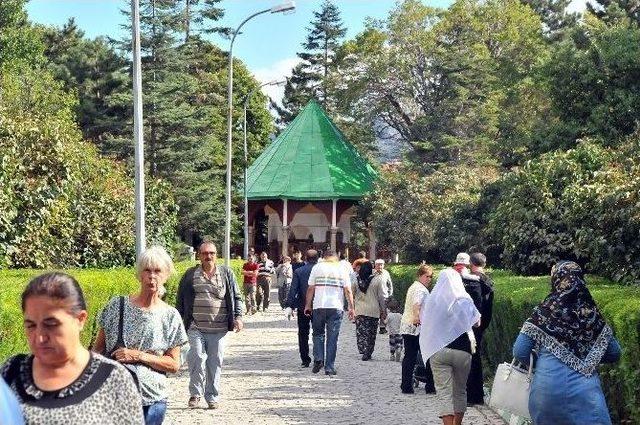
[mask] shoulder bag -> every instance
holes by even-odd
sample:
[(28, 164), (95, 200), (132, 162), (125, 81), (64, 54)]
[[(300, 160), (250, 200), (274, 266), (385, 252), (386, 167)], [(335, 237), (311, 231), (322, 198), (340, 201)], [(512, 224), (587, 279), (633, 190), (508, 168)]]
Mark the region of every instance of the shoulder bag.
[(530, 415), (528, 407), (530, 387), (533, 376), (533, 353), (531, 353), (528, 370), (515, 366), (516, 358), (510, 363), (505, 362), (499, 365), (496, 372), (490, 396), (489, 405), (494, 408), (503, 410), (524, 418), (530, 419)]
[[(113, 354), (117, 349), (122, 348), (126, 348), (123, 336), (124, 314), (125, 296), (119, 296), (119, 311), (118, 330), (118, 334), (116, 342), (113, 348), (110, 352), (108, 356), (115, 360)], [(130, 364), (120, 363), (123, 366), (130, 372), (138, 390), (140, 390), (140, 385), (136, 367)]]

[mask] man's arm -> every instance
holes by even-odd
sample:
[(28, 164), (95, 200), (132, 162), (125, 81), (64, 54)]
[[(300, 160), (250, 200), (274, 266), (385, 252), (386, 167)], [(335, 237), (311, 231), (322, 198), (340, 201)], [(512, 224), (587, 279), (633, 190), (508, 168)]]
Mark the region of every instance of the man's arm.
[(188, 270), (182, 277), (179, 284), (176, 297), (176, 303), (175, 307), (182, 318), (185, 319), (184, 314), (185, 314), (184, 307), (184, 294), (186, 282), (186, 277), (189, 272)]
[(291, 286), (288, 293), (285, 307), (295, 308), (297, 305), (296, 301), (297, 301), (299, 294), (298, 295), (300, 283), (299, 273), (294, 272), (292, 281)]
[(313, 299), (315, 292), (315, 285), (310, 284), (307, 290), (306, 295), (306, 303), (304, 312), (307, 316), (311, 315), (312, 311), (312, 305)]
[(388, 288), (388, 296), (389, 298), (393, 296), (393, 283), (389, 273), (387, 272), (387, 280), (386, 284)]
[(348, 316), (349, 320), (353, 320), (355, 316), (354, 307), (354, 302), (350, 284), (345, 284), (343, 288), (345, 297), (346, 297), (348, 304)]

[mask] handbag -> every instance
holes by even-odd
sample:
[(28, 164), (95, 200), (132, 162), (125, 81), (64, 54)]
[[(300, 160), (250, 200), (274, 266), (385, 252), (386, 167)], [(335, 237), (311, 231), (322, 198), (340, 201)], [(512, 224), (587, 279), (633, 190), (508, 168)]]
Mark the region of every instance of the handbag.
[(515, 366), (516, 361), (515, 357), (511, 363), (504, 362), (498, 366), (494, 379), (490, 396), (489, 405), (494, 408), (503, 410), (524, 418), (530, 419), (530, 415), (528, 407), (530, 387), (533, 375), (533, 353), (531, 353), (529, 366), (528, 370)]
[[(125, 301), (125, 297), (120, 295), (119, 300), (119, 313), (118, 330), (118, 334), (116, 342), (114, 346), (110, 352), (109, 351), (108, 357), (115, 360), (113, 354), (117, 349), (122, 348), (127, 348), (124, 342), (123, 333), (124, 311)], [(140, 392), (140, 385), (136, 367), (130, 364), (122, 364), (131, 374), (134, 382)]]

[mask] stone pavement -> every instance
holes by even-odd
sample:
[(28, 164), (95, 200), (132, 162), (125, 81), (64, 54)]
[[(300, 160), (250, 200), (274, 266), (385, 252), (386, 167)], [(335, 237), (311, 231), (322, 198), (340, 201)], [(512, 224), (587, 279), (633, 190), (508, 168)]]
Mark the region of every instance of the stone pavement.
[[(270, 311), (245, 318), (245, 329), (239, 333), (228, 334), (223, 372), (220, 409), (206, 410), (204, 400), (200, 409), (187, 409), (188, 391), (188, 373), (185, 369), (170, 378), (170, 392), (166, 424), (196, 425), (201, 424), (363, 424), (371, 425), (440, 424), (432, 395), (426, 396), (422, 386), (412, 395), (402, 394), (399, 389), (401, 370), (400, 363), (388, 361), (388, 335), (378, 335), (372, 361), (362, 362), (357, 352), (355, 336), (355, 325), (346, 319), (342, 322), (336, 366), (338, 374), (332, 378), (322, 373), (312, 374), (310, 368), (301, 368), (297, 347), (297, 330), (295, 318), (287, 322), (277, 300), (277, 294), (273, 291)], [(487, 407), (467, 409), (464, 423), (476, 425), (500, 425), (506, 423)]]

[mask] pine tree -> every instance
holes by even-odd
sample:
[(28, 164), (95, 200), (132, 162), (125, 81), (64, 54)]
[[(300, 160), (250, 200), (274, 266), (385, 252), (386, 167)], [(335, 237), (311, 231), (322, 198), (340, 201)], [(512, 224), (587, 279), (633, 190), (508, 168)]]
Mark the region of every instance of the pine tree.
[(620, 15), (625, 15), (633, 22), (637, 25), (640, 25), (640, 4), (639, 0), (595, 0), (596, 6), (590, 2), (587, 2), (587, 10), (599, 18), (606, 21), (616, 21), (620, 19)]
[(579, 14), (574, 12), (573, 13), (567, 12), (567, 8), (572, 0), (521, 0), (521, 3), (530, 6), (540, 17), (544, 26), (544, 31), (548, 38), (555, 40), (560, 39), (565, 34), (567, 29), (574, 27), (578, 22)]
[(77, 90), (78, 104), (76, 108), (77, 118), (85, 139), (91, 140), (101, 148), (105, 136), (114, 129), (118, 129), (122, 121), (126, 119), (126, 109), (111, 106), (106, 102), (109, 95), (120, 90), (128, 90), (128, 77), (125, 71), (126, 62), (109, 44), (105, 39), (100, 37), (93, 40), (86, 39), (83, 31), (79, 29), (72, 17), (61, 29), (49, 27), (44, 30), (45, 54), (48, 60), (48, 68), (57, 79), (63, 81), (65, 90)]
[(217, 6), (223, 0), (184, 0), (183, 24), (184, 38), (185, 43), (189, 42), (194, 35), (217, 33), (228, 33), (229, 29), (225, 27), (216, 26), (215, 23), (223, 18), (225, 10)]
[(346, 35), (346, 29), (343, 25), (338, 7), (330, 0), (325, 0), (321, 6), (320, 11), (314, 12), (314, 19), (311, 23), (306, 40), (302, 45), (305, 50), (296, 55), (303, 61), (292, 70), (292, 75), (287, 80), (283, 102), (283, 108), (278, 109), (283, 121), (288, 122), (294, 118), (302, 107), (312, 98), (317, 99), (326, 109), (331, 110), (335, 104), (334, 95), (329, 84), (330, 73), (337, 69), (336, 55), (341, 39)]

